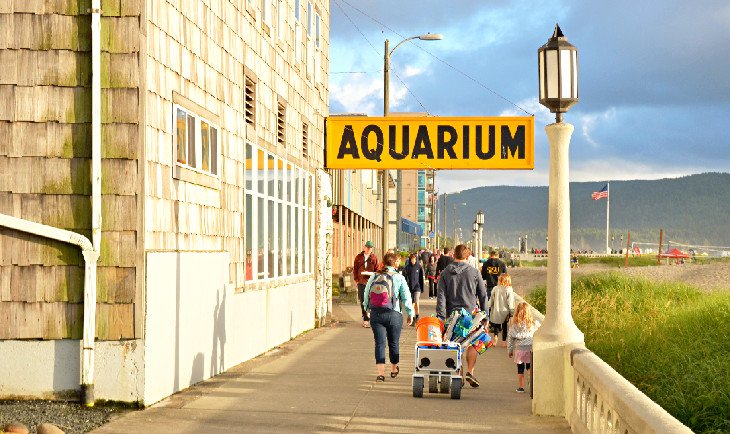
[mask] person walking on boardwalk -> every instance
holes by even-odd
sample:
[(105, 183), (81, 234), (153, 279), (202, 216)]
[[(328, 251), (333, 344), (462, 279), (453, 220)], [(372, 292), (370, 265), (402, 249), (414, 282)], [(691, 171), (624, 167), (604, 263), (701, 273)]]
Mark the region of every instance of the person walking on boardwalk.
[(454, 259), (450, 254), (450, 247), (443, 247), (443, 254), (439, 258), (437, 262), (436, 278), (438, 279), (441, 273)]
[(539, 327), (540, 323), (534, 320), (531, 311), (531, 307), (525, 302), (520, 302), (515, 310), (515, 314), (511, 321), (507, 337), (508, 357), (513, 358), (517, 366), (518, 387), (515, 392), (521, 393), (525, 393), (524, 384), (525, 371), (529, 374), (531, 366), (531, 360), (533, 336), (535, 332)]
[(432, 254), (428, 249), (424, 249), (420, 252), (420, 256), (421, 264), (424, 269), (426, 268), (432, 255)]
[[(363, 324), (363, 327), (370, 327), (368, 312), (363, 308), (364, 294), (365, 286), (372, 274), (378, 269), (379, 265), (377, 256), (373, 253), (373, 244), (371, 241), (367, 241), (364, 246), (363, 250), (355, 258), (353, 272), (354, 278), (357, 284), (358, 292), (358, 301), (361, 307), (361, 312)], [(367, 273), (369, 274), (363, 274), (363, 272)]]
[(511, 275), (502, 273), (499, 277), (499, 284), (493, 290), (491, 298), (489, 300), (489, 329), (490, 333), (494, 334), (495, 344), (497, 338), (501, 333), (502, 346), (506, 348), (507, 344), (508, 322), (511, 316), (514, 315), (515, 305), (515, 301), (513, 289), (511, 285)]
[(410, 256), (403, 273), (410, 291), (415, 313), (414, 324), (415, 326), (415, 321), (418, 321), (419, 315), (419, 302), (421, 294), (423, 291), (425, 286), (424, 277), (424, 271), (419, 261), (417, 253), (410, 254)]
[[(439, 277), (437, 288), (437, 317), (443, 320), (450, 316), (452, 312), (461, 310), (463, 308), (471, 313), (477, 305), (481, 310), (486, 310), (486, 290), (478, 270), (468, 264), (467, 259), (470, 254), (468, 247), (462, 244), (456, 247), (454, 253), (454, 261), (446, 267)], [(464, 379), (473, 387), (479, 387), (479, 381), (473, 376), (477, 357), (477, 350), (470, 345), (466, 350), (467, 370)]]
[(496, 251), (492, 250), (489, 255), (490, 256), (481, 268), (481, 275), (486, 284), (487, 292), (487, 298), (491, 298), (492, 289), (498, 284), (498, 278), (500, 274), (508, 272), (507, 271), (505, 263), (499, 259)]
[(370, 277), (366, 285), (362, 305), (363, 310), (370, 311), (370, 323), (374, 337), (376, 366), (378, 374), (376, 378), (377, 382), (385, 381), (385, 352), (386, 340), (389, 351), (389, 358), (391, 365), (390, 378), (398, 377), (399, 369), (399, 343), (403, 322), (401, 310), (401, 302), (404, 306), (407, 316), (407, 324), (412, 325), (415, 314), (405, 277), (395, 271), (400, 259), (393, 253), (387, 253), (383, 259), (383, 266), (379, 271)]
[(436, 294), (436, 259), (435, 255), (430, 255), (427, 266), (425, 271), (428, 282), (429, 292), (429, 299), (433, 299)]

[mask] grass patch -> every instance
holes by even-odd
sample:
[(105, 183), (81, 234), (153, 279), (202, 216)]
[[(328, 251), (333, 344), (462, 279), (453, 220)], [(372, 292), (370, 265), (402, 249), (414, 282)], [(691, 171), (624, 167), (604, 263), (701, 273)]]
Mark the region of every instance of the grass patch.
[[(619, 257), (615, 256), (597, 257), (585, 257), (579, 256), (579, 265), (588, 264), (601, 264), (617, 268), (624, 267), (625, 261), (626, 260), (624, 256)], [(628, 260), (628, 266), (632, 267), (641, 266), (654, 266), (658, 265), (656, 255), (637, 255), (635, 256), (629, 255)]]
[(546, 267), (547, 265), (547, 259), (543, 259), (541, 260), (537, 260), (529, 261), (523, 260), (519, 262), (520, 266), (523, 267)]
[[(575, 322), (585, 334), (586, 346), (671, 414), (698, 433), (730, 433), (730, 293), (702, 293), (699, 289), (684, 284), (655, 282), (610, 272), (589, 275), (575, 280), (572, 286), (573, 302), (572, 311)], [(539, 310), (545, 312), (545, 287), (539, 287), (528, 296), (528, 301)]]

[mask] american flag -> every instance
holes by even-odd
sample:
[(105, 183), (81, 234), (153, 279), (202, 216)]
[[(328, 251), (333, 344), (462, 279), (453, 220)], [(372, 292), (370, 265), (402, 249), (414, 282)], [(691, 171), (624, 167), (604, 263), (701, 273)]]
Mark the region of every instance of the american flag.
[(600, 190), (592, 193), (591, 198), (594, 200), (598, 200), (603, 198), (607, 198), (609, 193), (608, 192), (608, 184), (607, 184)]

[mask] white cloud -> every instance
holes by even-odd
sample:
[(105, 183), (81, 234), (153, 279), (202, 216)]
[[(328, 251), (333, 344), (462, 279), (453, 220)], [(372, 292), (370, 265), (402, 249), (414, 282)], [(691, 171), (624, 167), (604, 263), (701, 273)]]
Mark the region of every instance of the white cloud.
[[(555, 121), (555, 115), (549, 111), (546, 107), (540, 104), (538, 98), (535, 97), (519, 101), (515, 104), (528, 112), (535, 115), (535, 120), (537, 124), (547, 125)], [(525, 116), (525, 113), (515, 107), (504, 110), (498, 116)]]
[(383, 82), (377, 79), (369, 79), (365, 80), (353, 80), (342, 83), (332, 82), (330, 88), (330, 98), (336, 101), (342, 105), (347, 113), (366, 113), (370, 115), (375, 115), (378, 106), (382, 106)]
[[(364, 79), (362, 75), (353, 75), (351, 79), (333, 81), (330, 86), (330, 98), (343, 106), (346, 112), (353, 113), (366, 113), (372, 116), (382, 115), (383, 90), (383, 78), (367, 76)], [(423, 69), (409, 64), (399, 76), (406, 84), (405, 87), (395, 74), (391, 74), (390, 85), (390, 111), (406, 110), (405, 104), (410, 96), (406, 87), (409, 83), (409, 79), (416, 77), (423, 73)]]
[(599, 148), (603, 146), (595, 140), (591, 134), (595, 127), (604, 122), (610, 121), (616, 116), (616, 111), (614, 107), (611, 107), (604, 111), (599, 113), (588, 114), (580, 116), (579, 121), (581, 125), (581, 131), (582, 135), (589, 144), (595, 148)]
[(407, 65), (402, 75), (402, 78), (410, 78), (415, 77), (423, 73), (424, 69), (413, 65)]
[(570, 180), (583, 182), (588, 181), (626, 180), (647, 179), (674, 178), (692, 173), (698, 173), (705, 172), (707, 169), (684, 167), (664, 167), (631, 161), (614, 157), (616, 158), (604, 158), (592, 160), (585, 160), (571, 164), (570, 172)]

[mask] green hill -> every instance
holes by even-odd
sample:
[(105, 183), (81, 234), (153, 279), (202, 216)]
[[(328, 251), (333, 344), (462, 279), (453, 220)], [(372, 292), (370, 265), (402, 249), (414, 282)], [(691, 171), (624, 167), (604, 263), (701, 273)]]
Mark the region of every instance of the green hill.
[[(691, 245), (730, 246), (730, 173), (706, 173), (671, 179), (620, 181), (611, 181), (610, 186), (610, 230), (615, 239), (615, 249), (619, 248), (621, 234), (626, 244), (626, 234), (630, 229), (633, 242), (658, 243), (660, 227), (664, 229), (664, 239)], [(447, 195), (447, 236), (453, 233), (452, 218), (453, 204), (467, 203), (457, 207), (456, 216), (464, 238), (470, 239), (472, 223), (478, 210), (483, 209), (485, 213), (485, 244), (517, 247), (519, 236), (528, 235), (528, 247), (544, 248), (547, 231), (548, 205), (548, 187), (497, 186), (475, 188)], [(592, 201), (591, 193), (602, 188), (606, 182), (574, 182), (570, 184), (571, 208), (571, 243), (574, 248), (601, 251), (605, 247), (606, 225), (606, 199)], [(443, 199), (440, 195), (437, 206), (439, 230), (443, 229), (442, 212)]]

